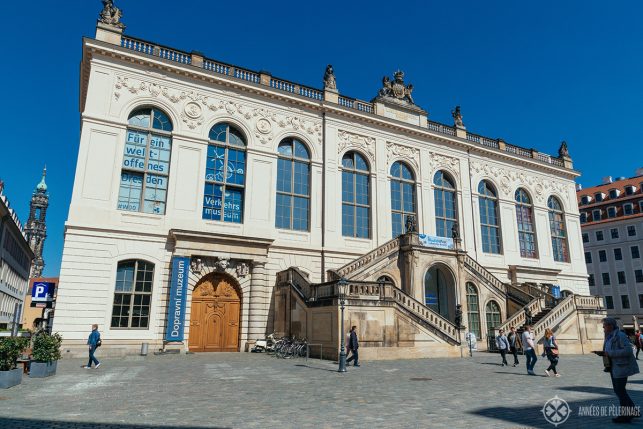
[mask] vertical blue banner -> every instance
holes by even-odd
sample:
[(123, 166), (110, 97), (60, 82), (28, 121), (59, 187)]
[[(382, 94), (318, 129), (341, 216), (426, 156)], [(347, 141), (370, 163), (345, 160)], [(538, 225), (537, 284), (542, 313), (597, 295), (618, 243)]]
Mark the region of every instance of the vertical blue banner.
[(165, 338), (166, 341), (184, 341), (184, 333), (186, 302), (187, 288), (189, 269), (190, 258), (174, 256), (172, 259), (171, 278), (171, 287), (168, 305), (167, 322), (167, 328)]

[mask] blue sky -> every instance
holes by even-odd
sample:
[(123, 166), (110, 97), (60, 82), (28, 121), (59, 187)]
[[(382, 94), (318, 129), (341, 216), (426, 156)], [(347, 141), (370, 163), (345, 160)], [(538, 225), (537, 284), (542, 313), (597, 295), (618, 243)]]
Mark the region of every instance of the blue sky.
[[(562, 2), (473, 1), (363, 2), (246, 2), (115, 0), (123, 11), (127, 34), (188, 51), (197, 50), (212, 58), (257, 70), (266, 70), (279, 77), (319, 88), (326, 63), (333, 63), (340, 92), (366, 101), (376, 95), (383, 77), (399, 68), (406, 72), (406, 82), (414, 84), (414, 101), (428, 111), (430, 119), (451, 124), (450, 110), (459, 103), (469, 131), (555, 155), (561, 140), (567, 140), (575, 167), (583, 174), (578, 181), (586, 187), (598, 184), (603, 176), (633, 176), (637, 167), (643, 167), (643, 30), (643, 2), (566, 1)], [(79, 139), (78, 91), (82, 36), (94, 36), (96, 18), (102, 7), (100, 0), (68, 0), (60, 2), (4, 2), (2, 36), (3, 128), (0, 155), (0, 177), (6, 182), (5, 193), (22, 219), (26, 221), (29, 199), (46, 162), (51, 203), (47, 218), (48, 236), (45, 246), (45, 275), (55, 276), (59, 272), (65, 222), (71, 196)]]

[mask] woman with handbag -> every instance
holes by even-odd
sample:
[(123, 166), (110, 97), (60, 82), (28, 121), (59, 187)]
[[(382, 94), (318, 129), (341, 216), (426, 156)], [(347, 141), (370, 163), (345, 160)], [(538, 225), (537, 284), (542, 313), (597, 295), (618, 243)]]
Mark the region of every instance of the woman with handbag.
[(550, 363), (549, 367), (545, 371), (546, 376), (550, 377), (550, 371), (553, 371), (555, 377), (560, 377), (560, 375), (557, 371), (556, 367), (558, 363), (559, 359), (559, 354), (558, 345), (551, 329), (547, 328), (545, 331), (545, 334), (543, 342), (544, 348), (543, 356), (546, 356)]

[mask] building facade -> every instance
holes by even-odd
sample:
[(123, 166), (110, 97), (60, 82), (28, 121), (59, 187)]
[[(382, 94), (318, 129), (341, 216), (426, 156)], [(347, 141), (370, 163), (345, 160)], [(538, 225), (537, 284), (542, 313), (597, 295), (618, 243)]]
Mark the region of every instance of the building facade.
[(643, 317), (643, 263), (641, 257), (643, 250), (643, 169), (639, 169), (634, 177), (613, 179), (609, 177), (605, 177), (602, 184), (577, 191), (586, 264), (589, 275), (590, 293), (604, 297), (608, 314), (621, 322), (626, 329), (638, 329), (638, 319)]
[(34, 256), (27, 242), (23, 228), (16, 213), (10, 206), (9, 200), (4, 194), (3, 186), (0, 181), (0, 329), (11, 329), (14, 319), (19, 325), (29, 282), (29, 277), (32, 261)]
[[(73, 193), (66, 229), (54, 330), (63, 333), (66, 350), (83, 350), (88, 327), (97, 322), (103, 331), (104, 353), (136, 350), (143, 341), (157, 346), (176, 343), (167, 335), (175, 326), (183, 335), (179, 347), (192, 350), (247, 350), (247, 345), (284, 325), (276, 291), (279, 274), (293, 267), (310, 284), (336, 280), (333, 271), (377, 250), (399, 244), (398, 235), (408, 231), (457, 243), (458, 251), (475, 261), (480, 282), (546, 290), (553, 284), (570, 293), (585, 295), (589, 293), (574, 180), (577, 176), (564, 143), (556, 157), (471, 133), (465, 128), (459, 106), (453, 111), (454, 125), (432, 122), (412, 98), (413, 86), (405, 83), (403, 72), (384, 78), (371, 103), (340, 95), (332, 66), (327, 67), (322, 90), (122, 35), (121, 13), (109, 2), (101, 14), (95, 39), (84, 38), (80, 85), (82, 129)], [(456, 304), (463, 305), (463, 321), (468, 323), (467, 297), (483, 292), (468, 290), (447, 262), (443, 264), (453, 281), (427, 266), (416, 269), (412, 295), (451, 324), (457, 319)], [(515, 308), (507, 303), (507, 287), (498, 286), (481, 305), (476, 328), (483, 336), (535, 296)], [(186, 284), (185, 294), (176, 300), (172, 280)], [(336, 327), (337, 315), (332, 314), (318, 323)], [(440, 295), (441, 285), (450, 283), (451, 290)]]

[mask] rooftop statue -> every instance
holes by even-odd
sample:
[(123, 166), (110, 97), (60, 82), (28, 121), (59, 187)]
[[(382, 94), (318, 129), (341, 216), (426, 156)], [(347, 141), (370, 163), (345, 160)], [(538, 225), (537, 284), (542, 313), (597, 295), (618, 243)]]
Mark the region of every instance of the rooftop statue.
[(99, 15), (99, 22), (117, 27), (122, 29), (126, 28), (124, 24), (120, 22), (122, 16), (122, 12), (119, 8), (115, 7), (112, 0), (102, 0), (103, 5), (103, 9)]
[(388, 76), (383, 76), (382, 87), (379, 91), (377, 99), (387, 99), (393, 101), (395, 101), (400, 104), (406, 104), (415, 105), (414, 101), (412, 97), (413, 86), (412, 84), (404, 85), (404, 72), (398, 70), (398, 71), (394, 73), (394, 79), (392, 82)]
[(323, 80), (324, 82), (324, 89), (329, 90), (337, 90), (336, 81), (333, 67), (329, 64), (326, 68)]
[(460, 106), (459, 105), (455, 107), (455, 109), (451, 111), (454, 121), (454, 125), (457, 127), (464, 128), (463, 119)]
[(568, 147), (566, 141), (562, 141), (558, 152), (559, 153), (559, 157), (567, 157), (571, 156), (569, 154)]

